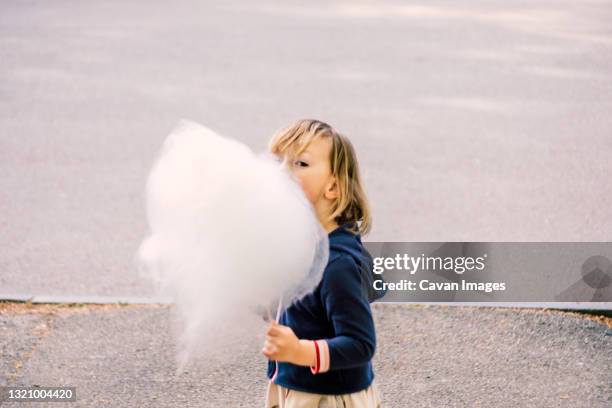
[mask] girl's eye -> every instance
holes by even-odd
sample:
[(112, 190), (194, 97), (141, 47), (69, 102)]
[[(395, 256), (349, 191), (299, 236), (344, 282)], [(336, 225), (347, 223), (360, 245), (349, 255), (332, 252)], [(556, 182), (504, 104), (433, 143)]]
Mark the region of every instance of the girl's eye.
[(308, 165), (307, 163), (303, 161), (298, 160), (294, 163), (298, 166), (301, 167), (307, 167)]

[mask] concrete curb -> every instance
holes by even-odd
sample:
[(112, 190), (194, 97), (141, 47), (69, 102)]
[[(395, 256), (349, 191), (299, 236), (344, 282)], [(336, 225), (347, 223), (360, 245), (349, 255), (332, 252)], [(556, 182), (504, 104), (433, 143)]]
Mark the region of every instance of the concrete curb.
[[(171, 298), (163, 297), (144, 297), (122, 296), (82, 296), (74, 295), (70, 296), (52, 295), (10, 294), (0, 294), (0, 302), (29, 302), (35, 304), (68, 304), (72, 303), (85, 304), (165, 304), (169, 305), (173, 303)], [(375, 302), (378, 304), (391, 304), (432, 305), (455, 306), (487, 307), (510, 308), (537, 308), (587, 312), (592, 313), (600, 313), (612, 315), (612, 302)]]
[(28, 302), (34, 304), (69, 304), (73, 303), (84, 304), (165, 304), (169, 305), (173, 303), (170, 298), (158, 297), (148, 297), (116, 296), (72, 296), (40, 295), (18, 294), (0, 294), (0, 302), (18, 302), (23, 303)]
[(379, 303), (394, 304), (431, 305), (456, 306), (483, 307), (508, 308), (548, 309), (607, 316), (612, 318), (612, 302), (377, 302)]
[(582, 310), (607, 310), (612, 311), (612, 302), (376, 302), (383, 304), (403, 304), (426, 305), (464, 306), (498, 307), (538, 308)]

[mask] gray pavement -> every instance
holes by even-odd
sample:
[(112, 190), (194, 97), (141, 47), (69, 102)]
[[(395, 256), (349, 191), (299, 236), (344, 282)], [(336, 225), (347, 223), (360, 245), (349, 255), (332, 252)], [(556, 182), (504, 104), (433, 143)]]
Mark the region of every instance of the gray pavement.
[(304, 2), (176, 1), (3, 1), (0, 5), (0, 257), (0, 292), (37, 295), (154, 296), (153, 288), (136, 275), (131, 259), (146, 229), (142, 198), (146, 175), (162, 140), (180, 118), (190, 118), (262, 150), (273, 131), (300, 117), (319, 117), (337, 126), (355, 141), (374, 213), (374, 230), (367, 239), (375, 241), (610, 241), (612, 220), (611, 149), (612, 109), (612, 1), (440, 1), (414, 2), (378, 1)]
[[(378, 346), (374, 362), (376, 377), (386, 407), (396, 408), (411, 407), (538, 407), (607, 408), (612, 404), (612, 336), (604, 334), (612, 320), (596, 320), (587, 316), (553, 311), (461, 307), (394, 305), (378, 305), (374, 306), (378, 340)], [(181, 373), (176, 373), (173, 351), (175, 343), (169, 334), (169, 306), (95, 306), (79, 307), (35, 306), (31, 309), (14, 305), (0, 314), (0, 348), (4, 355), (0, 384), (49, 386), (68, 385), (77, 387), (77, 403), (68, 406), (91, 407), (107, 406), (120, 407), (150, 406), (163, 407), (262, 407), (265, 387), (265, 359), (260, 354), (264, 324), (254, 325), (252, 335), (227, 342), (225, 353), (211, 360), (197, 361)], [(20, 403), (2, 405), (17, 408), (29, 405)], [(30, 403), (34, 407), (43, 407), (44, 403)], [(63, 406), (53, 402), (50, 407)]]

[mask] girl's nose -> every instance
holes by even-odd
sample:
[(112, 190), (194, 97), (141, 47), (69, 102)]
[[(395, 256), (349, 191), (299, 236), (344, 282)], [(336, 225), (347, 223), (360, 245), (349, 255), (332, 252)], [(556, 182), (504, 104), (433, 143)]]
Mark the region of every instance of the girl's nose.
[(287, 159), (285, 158), (281, 159), (280, 158), (279, 163), (280, 167), (284, 169), (287, 168)]
[(281, 169), (286, 172), (289, 176), (297, 182), (298, 182), (298, 177), (295, 171), (295, 166), (292, 165), (293, 161), (291, 159), (287, 159), (285, 158), (280, 164)]
[(290, 163), (291, 163), (290, 159), (289, 159), (285, 157), (281, 162), (280, 165), (282, 169), (287, 171), (291, 171), (292, 167), (291, 169)]

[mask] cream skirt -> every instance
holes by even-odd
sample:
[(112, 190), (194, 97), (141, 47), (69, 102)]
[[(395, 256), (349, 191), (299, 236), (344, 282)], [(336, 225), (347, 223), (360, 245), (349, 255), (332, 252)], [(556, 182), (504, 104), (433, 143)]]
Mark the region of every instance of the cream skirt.
[(267, 397), (266, 408), (381, 408), (380, 396), (376, 384), (373, 382), (367, 389), (354, 393), (338, 395), (329, 395), (309, 393), (288, 389), (269, 381), (267, 393)]

